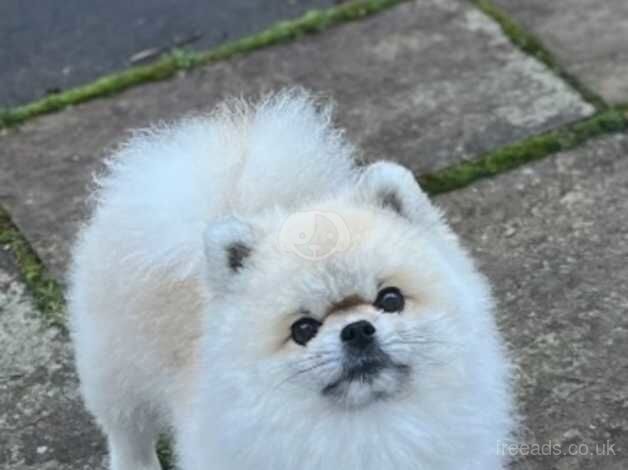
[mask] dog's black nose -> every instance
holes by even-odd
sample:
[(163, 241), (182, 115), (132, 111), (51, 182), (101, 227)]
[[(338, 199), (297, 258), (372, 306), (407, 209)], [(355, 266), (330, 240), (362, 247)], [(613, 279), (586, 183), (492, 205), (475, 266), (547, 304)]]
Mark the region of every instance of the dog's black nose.
[(374, 341), (376, 330), (374, 326), (369, 322), (365, 320), (361, 320), (349, 324), (344, 327), (341, 332), (341, 339), (346, 346), (360, 350), (364, 349)]

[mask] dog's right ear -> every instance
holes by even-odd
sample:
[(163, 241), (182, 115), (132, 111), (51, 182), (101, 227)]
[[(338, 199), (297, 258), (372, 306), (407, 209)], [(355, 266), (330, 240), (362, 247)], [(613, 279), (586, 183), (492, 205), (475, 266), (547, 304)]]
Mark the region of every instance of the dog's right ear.
[(205, 231), (204, 242), (206, 261), (206, 272), (213, 289), (221, 290), (227, 286), (234, 276), (247, 267), (253, 252), (255, 233), (251, 225), (235, 217), (230, 216), (211, 223)]
[(363, 201), (372, 203), (389, 210), (414, 223), (429, 227), (441, 226), (442, 222), (440, 211), (432, 204), (427, 195), (419, 186), (412, 173), (404, 167), (396, 163), (385, 161), (379, 161), (364, 168), (357, 184), (358, 196)]

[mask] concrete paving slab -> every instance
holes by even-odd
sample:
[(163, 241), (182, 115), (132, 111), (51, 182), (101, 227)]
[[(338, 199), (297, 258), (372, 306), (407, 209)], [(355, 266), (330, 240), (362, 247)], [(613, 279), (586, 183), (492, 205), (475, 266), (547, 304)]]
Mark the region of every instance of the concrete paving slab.
[(591, 89), (613, 104), (628, 103), (628, 24), (628, 3), (624, 0), (606, 0), (602, 1), (582, 0), (494, 0), (495, 4), (500, 6), (529, 30), (535, 33), (556, 56), (565, 67)]
[(541, 162), (438, 198), (464, 240), (479, 258), (482, 270), (493, 280), (499, 304), (499, 319), (519, 364), (519, 394), (527, 427), (524, 442), (546, 446), (535, 451), (555, 453), (535, 455), (532, 447), (514, 449), (517, 458), (512, 468), (516, 470), (616, 470), (628, 468), (628, 249), (628, 138), (628, 134), (607, 137)]
[(299, 84), (332, 96), (339, 104), (338, 122), (348, 129), (349, 137), (364, 149), (366, 158), (395, 158), (419, 173), (432, 171), (530, 135), (591, 114), (593, 109), (542, 65), (513, 47), (495, 23), (464, 0), (417, 0), (362, 21), (348, 24), (292, 44), (265, 49), (241, 58), (208, 66), (170, 81), (147, 85), (128, 91), (111, 99), (94, 101), (67, 111), (38, 119), (0, 138), (0, 202), (7, 205), (16, 222), (56, 274), (61, 275), (67, 258), (67, 247), (80, 217), (90, 173), (98, 168), (104, 149), (126, 136), (126, 130), (196, 110), (206, 110), (228, 95), (253, 95), (283, 86)]
[(78, 394), (76, 375), (73, 368), (68, 338), (55, 329), (46, 329), (17, 275), (17, 270), (12, 258), (0, 247), (0, 343), (2, 351), (0, 355), (0, 468), (7, 470), (105, 470), (105, 446), (102, 438), (84, 410)]

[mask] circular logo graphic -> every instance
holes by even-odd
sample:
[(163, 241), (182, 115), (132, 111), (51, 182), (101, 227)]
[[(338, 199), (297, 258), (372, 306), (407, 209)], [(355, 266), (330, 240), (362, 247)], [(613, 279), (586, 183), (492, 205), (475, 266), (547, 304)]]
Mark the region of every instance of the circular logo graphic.
[(320, 260), (349, 248), (351, 241), (349, 229), (339, 215), (331, 212), (311, 211), (293, 213), (283, 224), (280, 234), (280, 247), (282, 251), (293, 253), (308, 260)]

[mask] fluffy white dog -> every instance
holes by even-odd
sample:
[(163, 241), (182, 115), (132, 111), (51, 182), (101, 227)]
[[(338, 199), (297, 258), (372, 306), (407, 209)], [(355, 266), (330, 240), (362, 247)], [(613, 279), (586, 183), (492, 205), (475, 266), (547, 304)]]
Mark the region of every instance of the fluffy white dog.
[(494, 322), (489, 287), (409, 171), (394, 163), (380, 162), (364, 167), (356, 166), (354, 149), (331, 124), (330, 110), (302, 91), (288, 90), (251, 105), (237, 100), (222, 106), (211, 115), (139, 132), (109, 160), (107, 173), (98, 182), (93, 214), (82, 230), (74, 250), (69, 293), (72, 332), (84, 400), (108, 437), (113, 470), (158, 470), (155, 445), (157, 434), (169, 429), (175, 437), (179, 466), (184, 470), (490, 470), (504, 467), (498, 444), (509, 437), (512, 419), (509, 365)]

